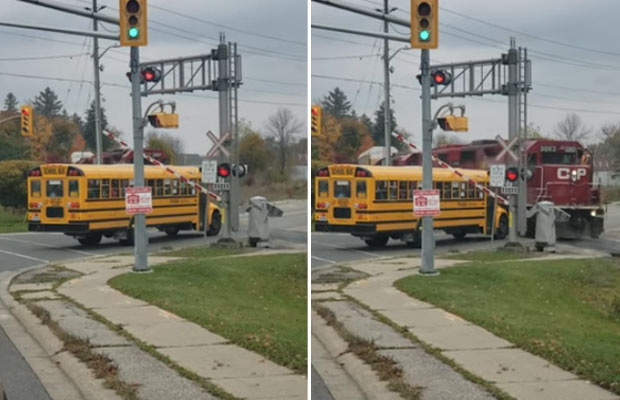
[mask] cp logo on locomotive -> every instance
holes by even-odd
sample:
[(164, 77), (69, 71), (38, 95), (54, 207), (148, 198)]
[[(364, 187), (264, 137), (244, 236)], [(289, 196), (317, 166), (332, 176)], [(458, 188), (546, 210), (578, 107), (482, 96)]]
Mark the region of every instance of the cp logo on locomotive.
[[(557, 171), (557, 178), (561, 180), (566, 180), (570, 179), (571, 175), (571, 169), (567, 168), (558, 168)], [(576, 169), (575, 169), (578, 179), (586, 175), (587, 173), (586, 169), (584, 168), (578, 168)]]

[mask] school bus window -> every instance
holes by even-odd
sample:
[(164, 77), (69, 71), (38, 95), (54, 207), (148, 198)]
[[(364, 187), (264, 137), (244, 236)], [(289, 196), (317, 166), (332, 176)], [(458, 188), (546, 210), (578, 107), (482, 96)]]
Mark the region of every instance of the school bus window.
[(99, 198), (100, 188), (99, 186), (100, 184), (99, 180), (91, 179), (89, 179), (87, 185), (87, 198), (90, 199), (97, 199)]
[(475, 199), (475, 185), (471, 183), (469, 183), (468, 186), (468, 198), (471, 199)]
[(170, 196), (171, 194), (171, 180), (169, 179), (164, 179), (163, 184), (164, 182), (164, 195), (166, 196)]
[(186, 189), (186, 185), (185, 181), (181, 180), (180, 183), (180, 187), (179, 189), (180, 195), (185, 195), (187, 194)]
[(111, 182), (111, 188), (110, 186), (111, 193), (111, 197), (114, 198), (119, 198), (119, 194), (120, 192), (119, 188), (120, 182), (118, 179), (112, 179)]
[(394, 200), (398, 198), (398, 181), (390, 181), (389, 186), (389, 198), (390, 200)]
[(399, 183), (399, 199), (404, 200), (408, 199), (407, 198), (407, 181), (402, 181), (400, 182)]
[(409, 190), (408, 197), (409, 199), (413, 199), (413, 193), (416, 189), (417, 191), (417, 182), (415, 181), (409, 181)]
[(454, 199), (458, 199), (459, 197), (459, 182), (452, 182), (452, 198)]
[(46, 183), (46, 196), (52, 198), (63, 197), (63, 182), (60, 180), (48, 180)]
[[(190, 186), (191, 195), (196, 195), (196, 187), (194, 185), (190, 185), (191, 187)], [(195, 183), (197, 183), (197, 180), (194, 180)]]
[(30, 192), (32, 197), (37, 197), (37, 198), (41, 196), (41, 181), (39, 180), (31, 180), (30, 188)]
[(334, 197), (337, 198), (350, 198), (351, 196), (351, 186), (350, 181), (346, 180), (337, 180), (335, 181), (334, 190)]
[(375, 184), (375, 199), (378, 200), (386, 200), (387, 198), (387, 181), (376, 181)]
[(327, 180), (319, 180), (318, 183), (318, 196), (322, 198), (327, 197), (328, 197), (329, 185)]
[(449, 199), (451, 199), (452, 198), (451, 193), (451, 189), (450, 182), (445, 182), (444, 181), (442, 198)]
[(101, 198), (106, 198), (106, 199), (110, 197), (110, 180), (108, 179), (102, 179), (101, 182)]
[(163, 196), (163, 181), (160, 179), (156, 180), (155, 181), (156, 185), (155, 192), (155, 196)]
[(463, 199), (467, 198), (467, 183), (465, 182), (461, 182), (460, 185), (460, 198)]
[(127, 179), (123, 179), (122, 181), (121, 179), (121, 189), (122, 197), (125, 197), (126, 190), (127, 186), (128, 188), (129, 182)]
[(79, 196), (79, 181), (75, 180), (69, 180), (68, 183), (68, 189), (69, 197), (74, 198), (80, 197)]
[(172, 195), (174, 196), (178, 196), (179, 194), (179, 181), (175, 179), (176, 180), (172, 180)]
[(367, 196), (367, 184), (365, 180), (360, 180), (356, 182), (356, 196), (359, 198), (366, 198)]
[(443, 187), (443, 182), (434, 182), (434, 189), (440, 190), (439, 191), (440, 200), (442, 197), (443, 199), (443, 192), (444, 194)]
[[(478, 192), (478, 197), (481, 199), (485, 198), (484, 197), (484, 191), (480, 190)], [(481, 185), (484, 186), (488, 186), (485, 184)]]

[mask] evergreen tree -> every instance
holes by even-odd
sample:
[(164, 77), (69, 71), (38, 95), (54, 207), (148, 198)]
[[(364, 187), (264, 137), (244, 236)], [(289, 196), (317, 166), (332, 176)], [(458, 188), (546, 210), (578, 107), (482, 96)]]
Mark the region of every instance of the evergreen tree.
[[(372, 137), (374, 141), (377, 146), (381, 146), (385, 145), (384, 123), (385, 119), (385, 113), (384, 104), (382, 103), (379, 108), (375, 113), (375, 121), (372, 128)], [(390, 125), (392, 133), (396, 130), (397, 126), (393, 108), (390, 108), (391, 123)], [(395, 144), (393, 139), (392, 141), (393, 145)]]
[[(83, 135), (86, 142), (86, 147), (94, 153), (96, 150), (96, 134), (97, 136), (95, 120), (96, 117), (95, 104), (94, 100), (86, 112), (85, 122), (83, 124)], [(115, 147), (114, 141), (106, 137), (102, 137), (102, 151), (105, 151)], [(106, 129), (108, 123), (105, 114), (105, 109), (101, 107), (101, 113), (102, 129)]]
[(330, 91), (328, 95), (324, 97), (321, 103), (323, 110), (338, 119), (342, 118), (349, 115), (351, 110), (351, 104), (348, 100), (344, 92), (337, 87), (332, 91)]
[(62, 108), (62, 103), (58, 98), (57, 94), (53, 90), (48, 87), (46, 87), (44, 91), (40, 92), (38, 96), (35, 99), (33, 103), (36, 112), (48, 118), (51, 118), (56, 116), (61, 115), (63, 107)]
[(4, 104), (5, 106), (5, 110), (9, 112), (16, 112), (17, 110), (17, 106), (18, 102), (16, 97), (15, 96), (12, 92), (9, 92), (6, 97), (5, 100)]

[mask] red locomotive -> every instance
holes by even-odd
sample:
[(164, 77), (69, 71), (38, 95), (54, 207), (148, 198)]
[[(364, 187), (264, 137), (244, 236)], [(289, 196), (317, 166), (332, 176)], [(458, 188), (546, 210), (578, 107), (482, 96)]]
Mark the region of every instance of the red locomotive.
[[(604, 229), (604, 211), (601, 205), (600, 189), (593, 182), (593, 161), (591, 155), (579, 142), (542, 139), (527, 140), (525, 145), (527, 165), (521, 177), (527, 181), (527, 204), (528, 208), (540, 201), (551, 201), (559, 208), (565, 211), (571, 217), (559, 219), (555, 226), (558, 238), (577, 238), (588, 236), (597, 239)], [(464, 145), (443, 145), (433, 150), (433, 154), (453, 167), (477, 169), (488, 169), (491, 164), (508, 163), (507, 155), (497, 158), (504, 148), (497, 140), (480, 140)], [(394, 165), (421, 165), (421, 152), (395, 158)], [(532, 236), (535, 228), (535, 219), (529, 219), (527, 226), (527, 236)]]

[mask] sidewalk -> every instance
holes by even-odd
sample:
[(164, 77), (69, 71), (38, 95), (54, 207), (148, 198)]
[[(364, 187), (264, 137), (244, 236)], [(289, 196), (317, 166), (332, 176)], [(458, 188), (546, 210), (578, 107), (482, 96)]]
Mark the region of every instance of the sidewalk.
[[(130, 271), (134, 258), (130, 256), (113, 256), (66, 263), (62, 266), (85, 275), (67, 281), (54, 290), (49, 285), (15, 284), (10, 287), (11, 292), (30, 291), (22, 297), (35, 300), (63, 330), (73, 335), (87, 338), (96, 353), (106, 356), (118, 365), (119, 379), (138, 388), (138, 397), (142, 399), (214, 399), (221, 398), (272, 399), (306, 399), (307, 379), (254, 353), (232, 344), (224, 338), (164, 310), (139, 300), (133, 299), (109, 287), (106, 282), (113, 277)], [(88, 312), (93, 312), (109, 325), (115, 326), (142, 343), (142, 348), (90, 316)], [(165, 263), (173, 259), (168, 257), (149, 257), (150, 266)], [(171, 365), (185, 371), (182, 375), (173, 370)], [(88, 310), (62, 299), (62, 295)], [(143, 350), (146, 345), (152, 354)], [(193, 381), (184, 376), (195, 376)], [(196, 378), (205, 385), (195, 383)]]
[[(369, 278), (356, 281), (345, 287), (342, 292), (393, 322), (439, 352), (443, 356), (452, 360), (463, 369), (483, 379), (518, 400), (604, 400), (619, 399), (619, 397), (553, 365), (541, 358), (516, 348), (510, 343), (469, 322), (432, 305), (412, 298), (392, 286), (394, 282), (417, 271), (420, 260), (416, 258), (381, 259), (354, 265), (355, 270), (369, 274)], [(370, 339), (380, 342), (385, 339), (386, 335), (359, 325), (360, 311), (351, 307), (347, 310), (342, 310), (342, 302), (327, 302), (326, 306), (334, 311), (339, 320), (349, 321), (349, 326), (358, 334), (370, 335)], [(399, 362), (406, 374), (419, 367), (415, 362), (416, 356), (412, 354), (406, 356), (401, 344), (389, 354)], [(450, 267), (462, 261), (437, 259), (435, 263), (437, 268)], [(426, 393), (423, 399), (444, 398), (431, 396)], [(461, 399), (477, 398), (462, 394)], [(319, 295), (328, 299), (328, 291)], [(392, 339), (381, 346), (389, 345), (396, 339)], [(557, 259), (563, 256), (556, 255), (549, 258)], [(578, 255), (565, 258), (579, 258)], [(353, 326), (358, 320), (358, 327)]]

